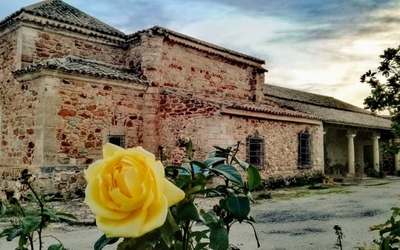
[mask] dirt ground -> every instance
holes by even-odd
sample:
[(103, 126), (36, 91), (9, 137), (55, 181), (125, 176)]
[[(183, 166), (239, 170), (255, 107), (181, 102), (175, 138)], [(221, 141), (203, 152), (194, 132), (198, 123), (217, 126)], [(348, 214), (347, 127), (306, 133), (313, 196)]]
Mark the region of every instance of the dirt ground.
[[(252, 209), (252, 214), (257, 222), (255, 225), (261, 246), (259, 249), (272, 250), (287, 250), (295, 249), (314, 250), (337, 249), (334, 225), (340, 225), (344, 234), (343, 249), (348, 250), (371, 245), (373, 239), (378, 237), (378, 231), (369, 231), (369, 227), (376, 224), (384, 223), (391, 215), (390, 207), (399, 206), (398, 194), (400, 194), (400, 180), (394, 179), (384, 180), (365, 180), (361, 184), (352, 186), (336, 186), (323, 190), (308, 190), (307, 187), (286, 189), (272, 191), (272, 199), (258, 200)], [(61, 240), (68, 249), (75, 250), (86, 250), (93, 249), (93, 243), (103, 234), (95, 227), (71, 226), (64, 224), (53, 224), (45, 231), (45, 235), (51, 235)], [(230, 243), (238, 247), (242, 250), (250, 250), (257, 249), (252, 228), (246, 224), (236, 224), (232, 229), (230, 236)], [(81, 221), (91, 222), (95, 218), (80, 200), (60, 203), (54, 203), (54, 207), (78, 215)], [(14, 250), (18, 240), (10, 242), (0, 239), (0, 250)], [(199, 205), (207, 209), (216, 203), (216, 199), (206, 198), (199, 200)], [(46, 245), (56, 243), (55, 239), (46, 236), (45, 241)], [(103, 249), (116, 249), (116, 244)], [(0, 225), (1, 230), (7, 223), (3, 221)]]

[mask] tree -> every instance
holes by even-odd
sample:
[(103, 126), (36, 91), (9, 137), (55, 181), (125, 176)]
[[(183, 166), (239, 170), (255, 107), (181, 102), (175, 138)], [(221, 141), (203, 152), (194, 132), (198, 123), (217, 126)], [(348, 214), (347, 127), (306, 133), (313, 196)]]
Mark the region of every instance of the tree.
[[(364, 101), (364, 105), (373, 112), (387, 110), (391, 117), (393, 133), (395, 138), (400, 138), (400, 46), (397, 48), (387, 48), (381, 56), (380, 54), (381, 61), (377, 71), (372, 73), (371, 69), (361, 76), (361, 82), (369, 84), (371, 88), (371, 93)], [(400, 144), (398, 140), (395, 140), (392, 145), (395, 152), (398, 152), (400, 148)], [(379, 76), (381, 73), (382, 77)]]

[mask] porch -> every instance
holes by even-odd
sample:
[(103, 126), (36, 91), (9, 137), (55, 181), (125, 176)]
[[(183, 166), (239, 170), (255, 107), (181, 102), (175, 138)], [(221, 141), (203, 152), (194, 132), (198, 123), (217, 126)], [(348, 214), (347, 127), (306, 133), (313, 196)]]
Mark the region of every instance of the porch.
[(388, 143), (393, 137), (389, 130), (385, 130), (357, 127), (329, 124), (324, 124), (324, 151), (325, 173), (331, 175), (354, 176), (365, 177), (363, 176), (379, 177), (381, 172), (393, 174), (400, 169), (399, 158), (399, 154), (394, 155), (383, 150), (382, 146), (384, 142)]

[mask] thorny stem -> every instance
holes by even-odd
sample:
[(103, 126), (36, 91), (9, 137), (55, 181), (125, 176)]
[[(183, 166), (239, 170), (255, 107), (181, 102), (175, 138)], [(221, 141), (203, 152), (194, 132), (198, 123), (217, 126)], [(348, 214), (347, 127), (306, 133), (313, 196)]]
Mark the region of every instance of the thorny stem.
[(234, 159), (236, 155), (239, 150), (240, 142), (238, 142), (236, 146), (236, 148), (231, 158), (230, 164), (231, 166), (233, 162), (233, 158)]
[(40, 207), (40, 213), (41, 221), (38, 232), (39, 244), (39, 250), (42, 250), (43, 246), (42, 239), (42, 235), (41, 235), (44, 223), (44, 206), (42, 202), (37, 194), (28, 181), (27, 184), (29, 188), (32, 192), (36, 199)]
[(184, 229), (183, 242), (183, 250), (188, 250), (189, 242), (189, 233), (190, 225), (190, 221), (188, 220), (185, 225)]

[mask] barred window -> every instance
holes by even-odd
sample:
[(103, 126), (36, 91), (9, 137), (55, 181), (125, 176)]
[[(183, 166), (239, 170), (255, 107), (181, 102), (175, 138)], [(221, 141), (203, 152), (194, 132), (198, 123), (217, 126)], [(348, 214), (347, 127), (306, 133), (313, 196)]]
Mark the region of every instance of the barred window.
[(115, 145), (119, 146), (123, 148), (125, 148), (125, 135), (108, 135), (108, 142)]
[(298, 156), (298, 164), (300, 168), (311, 168), (312, 166), (312, 153), (311, 155), (312, 134), (308, 133), (299, 133)]
[(247, 157), (247, 162), (252, 165), (258, 169), (264, 169), (265, 167), (265, 143), (264, 139), (259, 137), (257, 132), (256, 131), (255, 136), (251, 137), (248, 137), (246, 140)]

